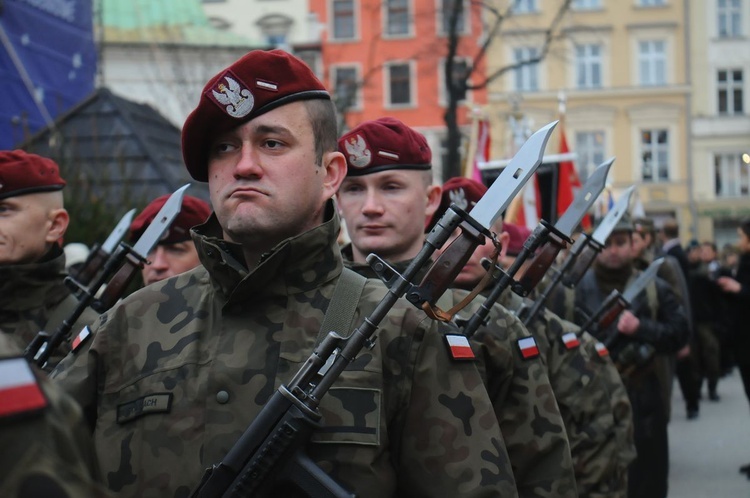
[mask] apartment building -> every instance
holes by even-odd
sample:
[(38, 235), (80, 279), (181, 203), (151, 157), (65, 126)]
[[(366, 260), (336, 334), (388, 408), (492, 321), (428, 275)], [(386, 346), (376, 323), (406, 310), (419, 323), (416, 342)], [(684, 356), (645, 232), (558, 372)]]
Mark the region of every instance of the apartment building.
[[(695, 181), (692, 177), (689, 125), (691, 98), (687, 60), (687, 13), (685, 0), (574, 0), (564, 17), (558, 34), (551, 42), (547, 56), (538, 64), (525, 65), (495, 81), (488, 91), (488, 113), (493, 119), (493, 158), (506, 158), (511, 148), (510, 117), (523, 115), (536, 128), (558, 117), (558, 96), (563, 91), (567, 102), (564, 129), (568, 143), (577, 155), (577, 163), (582, 179), (607, 157), (617, 156), (609, 178), (615, 194), (635, 183), (645, 212), (659, 222), (674, 215), (684, 228), (682, 235), (685, 240), (694, 236), (696, 209), (690, 194)], [(488, 71), (513, 63), (531, 59), (542, 50), (547, 30), (564, 1), (560, 0), (513, 0), (514, 15), (493, 45), (488, 65)], [(553, 137), (547, 152), (557, 152), (557, 137)]]
[(694, 184), (694, 195), (698, 220), (698, 239), (703, 240), (716, 240), (719, 245), (736, 242), (736, 227), (740, 219), (750, 216), (750, 116), (748, 112), (747, 96), (750, 91), (750, 44), (747, 39), (750, 34), (750, 0), (706, 0), (690, 3), (691, 42), (689, 49), (689, 61), (692, 80), (692, 161)]

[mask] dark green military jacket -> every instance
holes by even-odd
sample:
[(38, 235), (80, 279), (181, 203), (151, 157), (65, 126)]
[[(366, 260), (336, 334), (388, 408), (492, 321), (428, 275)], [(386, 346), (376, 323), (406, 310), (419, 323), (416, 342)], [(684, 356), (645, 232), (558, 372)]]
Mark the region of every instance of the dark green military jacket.
[[(63, 320), (71, 314), (77, 305), (77, 301), (64, 283), (65, 273), (65, 255), (56, 244), (48, 255), (40, 263), (0, 266), (0, 330), (12, 337), (14, 343), (22, 350), (34, 339), (38, 332), (47, 328), (49, 333), (53, 333)], [(85, 325), (93, 323), (99, 314), (88, 308), (74, 325), (70, 335), (74, 337)], [(60, 361), (70, 350), (70, 342), (63, 342), (47, 364), (50, 369)]]
[(50, 383), (38, 372), (32, 372), (32, 368), (20, 355), (21, 351), (11, 341), (10, 336), (0, 335), (0, 386), (13, 381), (16, 390), (0, 388), (0, 476), (0, 496), (7, 498), (43, 497), (48, 498), (69, 498), (110, 496), (98, 481), (98, 471), (90, 436), (85, 427), (81, 410), (75, 402)]
[[(569, 447), (562, 418), (555, 399), (545, 367), (538, 354), (524, 359), (518, 345), (520, 340), (531, 337), (529, 332), (513, 314), (497, 303), (492, 309), (487, 326), (481, 328), (470, 338), (497, 417), (499, 422), (520, 497), (577, 497)], [(451, 289), (438, 304), (444, 309), (448, 309), (463, 299), (469, 292), (459, 289)], [(347, 261), (346, 265), (364, 276), (373, 277), (375, 273), (366, 265)], [(462, 317), (467, 318), (476, 311), (483, 301), (478, 297), (461, 312)], [(397, 271), (403, 271), (409, 262), (399, 262), (391, 264)], [(345, 259), (350, 255), (348, 248), (344, 248)]]
[[(183, 496), (196, 487), (206, 467), (220, 461), (280, 383), (286, 383), (310, 355), (343, 265), (336, 239), (340, 226), (335, 214), (323, 225), (278, 244), (251, 273), (246, 270), (240, 246), (224, 241), (216, 217), (194, 230), (194, 239), (204, 266), (137, 291), (101, 317), (94, 327), (94, 340), (59, 364), (57, 379), (88, 409), (96, 412), (94, 436), (102, 470), (109, 488), (124, 496)], [(451, 364), (435, 323), (401, 299), (381, 323), (374, 349), (363, 351), (321, 400), (324, 429), (315, 433), (309, 448), (312, 458), (344, 486), (362, 497), (415, 496), (433, 497), (516, 496), (513, 479), (500, 471), (504, 466), (500, 431), (479, 374), (472, 363)], [(351, 325), (359, 325), (388, 292), (379, 281), (367, 281)]]
[[(596, 345), (596, 339), (576, 325), (559, 317), (547, 309), (535, 316), (528, 326), (538, 343), (541, 355), (547, 366), (548, 375), (563, 418), (570, 445), (579, 497), (625, 497), (627, 492), (627, 466), (635, 457), (633, 438), (632, 411), (625, 387), (614, 364), (607, 354), (601, 354)], [(522, 298), (509, 290), (501, 294), (500, 303), (518, 313), (524, 305)]]

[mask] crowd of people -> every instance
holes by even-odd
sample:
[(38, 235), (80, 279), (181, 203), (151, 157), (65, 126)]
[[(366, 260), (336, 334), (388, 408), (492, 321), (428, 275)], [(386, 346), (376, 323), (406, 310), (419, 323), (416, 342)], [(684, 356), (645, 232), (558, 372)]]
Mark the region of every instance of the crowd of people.
[[(252, 455), (261, 462), (236, 485), (249, 496), (325, 496), (353, 493), (360, 497), (667, 497), (668, 435), (673, 378), (677, 376), (690, 420), (698, 417), (704, 381), (709, 402), (720, 402), (720, 378), (737, 366), (750, 401), (750, 339), (742, 333), (750, 302), (750, 220), (739, 224), (736, 249), (720, 255), (711, 241), (682, 247), (676, 222), (624, 216), (613, 226), (591, 267), (574, 287), (551, 286), (542, 312), (528, 313), (539, 293), (522, 298), (509, 287), (494, 301), (490, 290), (529, 256), (524, 248), (531, 231), (498, 218), (493, 226), (480, 228), (470, 212), (488, 191), (485, 184), (457, 177), (436, 186), (431, 151), (422, 134), (389, 116), (361, 123), (338, 138), (334, 106), (324, 86), (303, 62), (284, 51), (252, 51), (209, 80), (182, 130), (183, 161), (194, 180), (208, 183), (211, 203), (185, 195), (180, 212), (152, 250), (142, 270), (143, 287), (100, 314), (89, 308), (79, 314), (80, 296), (64, 279), (75, 278), (92, 259), (80, 244), (62, 247), (69, 218), (63, 204), (64, 179), (53, 160), (22, 151), (0, 151), (0, 445), (0, 496), (187, 496), (199, 488), (205, 468), (231, 483), (244, 431), (273, 421), (268, 446)], [(594, 320), (613, 294), (622, 296), (657, 259), (660, 270), (611, 321)], [(28, 344), (65, 324), (70, 336), (38, 369)], [(128, 241), (135, 244), (160, 215), (169, 195), (154, 200), (131, 222)], [(419, 302), (395, 291), (430, 286), (455, 268), (435, 302)], [(355, 338), (371, 326), (378, 331), (354, 350)], [(290, 448), (282, 446), (299, 431), (306, 436)], [(313, 421), (305, 432), (292, 423), (301, 418)], [(276, 413), (283, 409), (298, 416), (289, 420)], [(349, 238), (342, 245), (342, 220)], [(329, 356), (318, 353), (334, 343)], [(242, 454), (240, 468), (251, 460)]]

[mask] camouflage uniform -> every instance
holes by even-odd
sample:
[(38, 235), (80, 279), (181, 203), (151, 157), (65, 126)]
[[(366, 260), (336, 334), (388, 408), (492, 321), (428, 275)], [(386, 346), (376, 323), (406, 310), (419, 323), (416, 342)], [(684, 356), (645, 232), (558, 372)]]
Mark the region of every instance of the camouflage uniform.
[[(206, 467), (221, 460), (279, 384), (286, 383), (310, 355), (343, 265), (336, 241), (340, 226), (330, 202), (328, 219), (319, 227), (279, 243), (252, 272), (246, 271), (240, 246), (223, 240), (215, 215), (194, 230), (194, 239), (204, 266), (137, 291), (100, 318), (87, 351), (83, 348), (58, 365), (59, 381), (86, 406), (98, 410), (94, 436), (106, 484), (123, 496), (183, 496), (196, 487)], [(343, 374), (320, 403), (326, 429), (315, 433), (308, 448), (312, 458), (336, 480), (362, 497), (407, 496), (516, 496), (512, 476), (503, 475), (502, 439), (489, 400), (473, 363), (451, 364), (436, 324), (401, 300), (382, 322), (374, 349), (365, 351)], [(368, 281), (351, 325), (357, 326), (388, 292), (380, 282)]]
[[(562, 419), (543, 363), (539, 357), (523, 359), (517, 344), (519, 340), (531, 336), (518, 319), (500, 305), (494, 305), (487, 326), (479, 329), (470, 339), (474, 350), (497, 416), (513, 470), (519, 495), (523, 497), (577, 497), (569, 447)], [(346, 261), (346, 265), (364, 276), (375, 277), (368, 265)], [(475, 299), (462, 311), (461, 316), (469, 318), (481, 305), (482, 299)], [(459, 289), (451, 289), (452, 303), (442, 306), (446, 309), (464, 298), (469, 292)], [(397, 271), (403, 271), (409, 262), (391, 264)], [(345, 260), (350, 253), (348, 248), (344, 248)]]
[[(615, 366), (606, 354), (602, 356), (596, 348), (596, 340), (573, 323), (562, 319), (548, 310), (543, 310), (530, 322), (529, 329), (536, 340), (542, 357), (547, 365), (548, 375), (564, 421), (571, 449), (578, 494), (583, 497), (621, 497), (627, 494), (627, 466), (635, 457), (631, 406), (624, 386)], [(499, 303), (518, 313), (523, 306), (523, 299), (509, 290), (502, 294)]]
[[(0, 330), (12, 336), (16, 346), (22, 350), (34, 339), (38, 332), (47, 327), (49, 333), (53, 333), (60, 324), (75, 308), (77, 301), (64, 283), (65, 273), (65, 255), (56, 244), (43, 262), (18, 265), (0, 265)], [(75, 336), (85, 325), (93, 323), (98, 314), (88, 308), (74, 325), (70, 335)], [(47, 364), (50, 369), (60, 361), (70, 350), (69, 342), (63, 342)]]
[[(98, 475), (91, 439), (84, 426), (81, 410), (72, 400), (44, 379), (38, 378), (33, 389), (41, 389), (45, 398), (44, 406), (41, 412), (17, 405), (15, 409), (7, 409), (11, 402), (4, 397), (13, 395), (0, 389), (0, 405), (4, 406), (0, 421), (0, 495), (7, 498), (16, 497), (74, 498), (93, 496), (108, 496), (107, 491), (93, 479)], [(14, 368), (31, 368), (20, 356), (20, 351), (7, 335), (0, 335), (0, 363), (14, 362)]]

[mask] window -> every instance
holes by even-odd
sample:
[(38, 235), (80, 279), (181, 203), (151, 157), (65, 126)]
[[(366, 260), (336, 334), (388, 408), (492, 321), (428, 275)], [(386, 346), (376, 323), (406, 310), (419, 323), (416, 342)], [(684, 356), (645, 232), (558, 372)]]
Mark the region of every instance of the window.
[(464, 0), (440, 0), (440, 13), (442, 18), (441, 29), (441, 34), (446, 34), (450, 33), (450, 20), (457, 1), (460, 5), (460, 9), (456, 23), (455, 33), (463, 34), (468, 32), (466, 9), (466, 5)]
[(387, 0), (384, 2), (385, 14), (385, 34), (392, 36), (408, 35), (410, 32), (410, 23), (409, 0)]
[(666, 0), (639, 0), (638, 2), (640, 6), (647, 7), (662, 6), (666, 5)]
[(411, 75), (410, 63), (397, 63), (388, 65), (386, 74), (388, 79), (387, 83), (388, 89), (387, 105), (392, 106), (406, 106), (412, 104)]
[(731, 70), (719, 70), (717, 74), (718, 108), (719, 114), (734, 115), (743, 113), (743, 72), (739, 69)]
[(265, 37), (266, 41), (269, 45), (278, 46), (286, 44), (288, 34), (292, 26), (294, 21), (290, 18), (286, 16), (278, 14), (272, 14), (263, 17), (257, 21), (257, 25)]
[[(538, 91), (538, 63), (531, 63), (522, 65), (514, 70), (515, 91)], [(530, 60), (537, 57), (537, 49), (533, 47), (521, 47), (513, 49), (513, 56), (515, 64)]]
[(741, 153), (724, 153), (714, 155), (715, 192), (718, 197), (727, 197), (748, 196), (750, 193), (750, 164), (743, 161)]
[(717, 10), (718, 34), (719, 38), (738, 37), (742, 35), (741, 22), (741, 0), (717, 0)]
[(602, 65), (602, 50), (601, 45), (595, 44), (576, 45), (576, 84), (578, 88), (600, 88), (602, 85), (601, 79)]
[(537, 4), (536, 0), (514, 0), (513, 5), (512, 11), (515, 13), (530, 13), (537, 12)]
[(355, 23), (354, 0), (332, 0), (333, 4), (333, 27), (332, 38), (337, 40), (346, 39), (353, 39), (355, 36)]
[(602, 0), (573, 0), (571, 7), (575, 10), (594, 10), (602, 8)]
[(642, 179), (647, 182), (669, 181), (669, 141), (668, 130), (664, 129), (647, 129), (641, 131)]
[(640, 41), (638, 44), (639, 53), (638, 54), (639, 60), (640, 80), (640, 84), (645, 86), (662, 85), (666, 84), (666, 43), (662, 40), (653, 40), (651, 41)]
[(358, 81), (359, 81), (357, 68), (354, 66), (333, 66), (331, 80), (334, 84), (335, 97), (337, 102), (337, 108), (342, 109), (348, 109), (359, 108), (361, 104), (359, 100)]
[(577, 163), (580, 180), (583, 184), (586, 181), (590, 173), (600, 164), (604, 162), (605, 158), (605, 136), (603, 131), (587, 131), (585, 132), (577, 132), (575, 138), (575, 151), (577, 155)]
[[(465, 101), (467, 97), (467, 91), (466, 84), (469, 83), (467, 79), (469, 68), (469, 63), (466, 59), (456, 58), (455, 57), (452, 68), (452, 78), (457, 90), (459, 90), (458, 101)], [(439, 69), (441, 73), (439, 76), (441, 82), (443, 82), (441, 90), (442, 90), (442, 102), (445, 103), (449, 102), (448, 87), (444, 79), (445, 71), (445, 65), (446, 61), (444, 60)]]

